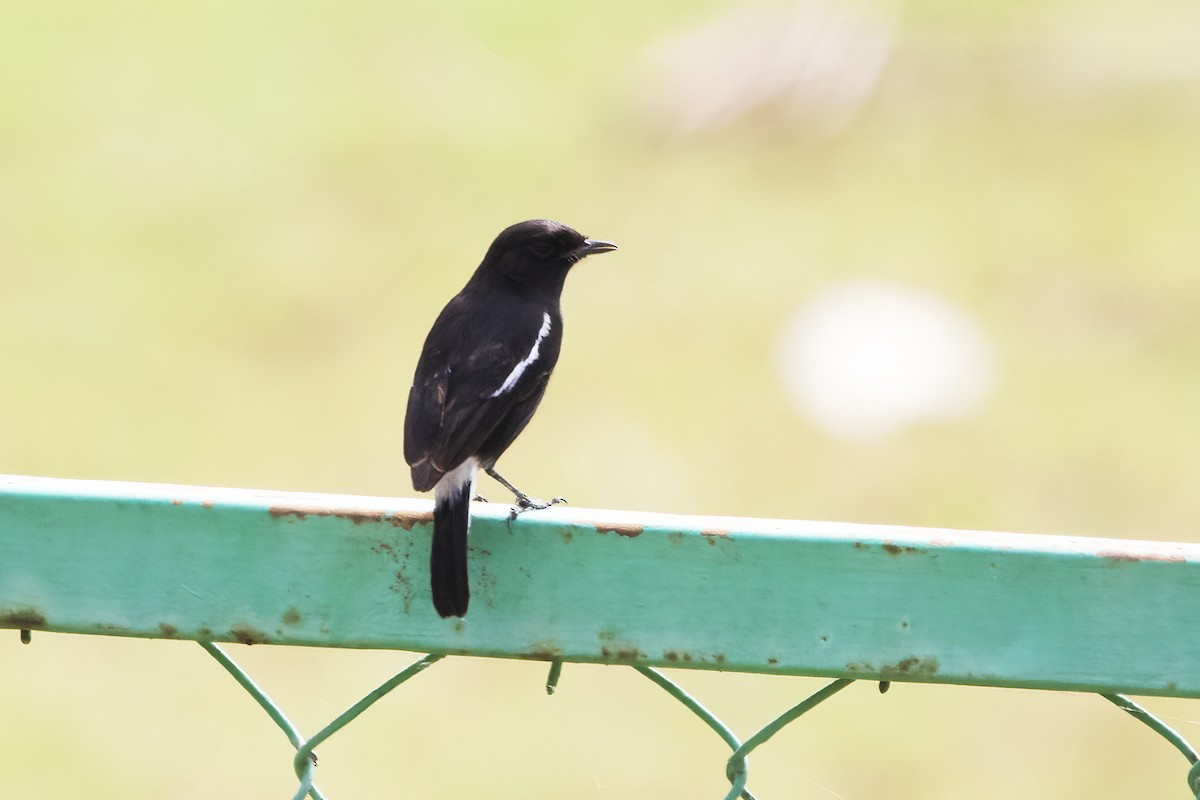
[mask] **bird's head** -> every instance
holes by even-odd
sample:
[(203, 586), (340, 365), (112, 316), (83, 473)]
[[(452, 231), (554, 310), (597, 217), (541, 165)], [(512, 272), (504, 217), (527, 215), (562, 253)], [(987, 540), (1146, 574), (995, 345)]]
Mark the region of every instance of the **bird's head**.
[(566, 272), (576, 263), (588, 255), (616, 250), (617, 246), (610, 242), (588, 238), (566, 225), (548, 219), (536, 219), (514, 224), (500, 233), (490, 247), (480, 267), (480, 272), (503, 275), (517, 284), (533, 287), (542, 285), (561, 288)]

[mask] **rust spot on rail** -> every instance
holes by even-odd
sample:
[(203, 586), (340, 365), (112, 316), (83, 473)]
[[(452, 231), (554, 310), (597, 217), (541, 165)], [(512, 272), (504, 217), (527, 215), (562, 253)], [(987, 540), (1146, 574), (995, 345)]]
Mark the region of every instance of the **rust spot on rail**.
[(921, 658), (914, 656), (909, 656), (893, 665), (883, 665), (879, 671), (885, 675), (911, 675), (929, 677), (937, 674), (939, 669), (939, 662), (935, 657)]
[(864, 662), (850, 662), (846, 664), (846, 671), (852, 672), (876, 674), (890, 678), (901, 676), (909, 676), (919, 678), (929, 678), (939, 673), (939, 661), (934, 657), (923, 658), (913, 655), (900, 660), (894, 664), (886, 664), (875, 668), (872, 664)]
[(528, 658), (537, 660), (552, 661), (560, 660), (562, 656), (562, 647), (556, 642), (547, 640), (543, 641), (535, 642), (525, 654)]
[(307, 506), (271, 506), (268, 511), (273, 518), (291, 518), (302, 522), (310, 516), (332, 517), (349, 520), (355, 524), (390, 522), (394, 526), (410, 531), (415, 524), (432, 522), (432, 512), (397, 512), (390, 515), (381, 510), (348, 509), (342, 508), (326, 508)]
[(235, 640), (242, 644), (248, 645), (269, 643), (269, 639), (265, 634), (249, 625), (243, 623), (239, 623), (231, 627), (229, 631)]
[(605, 629), (597, 633), (600, 644), (600, 651), (602, 658), (606, 661), (616, 661), (625, 662), (636, 661), (645, 657), (639, 648), (627, 641), (623, 641), (616, 631)]
[(423, 512), (397, 512), (388, 519), (393, 526), (402, 528), (407, 531), (411, 531), (415, 524), (431, 524), (433, 520), (433, 515), (432, 511), (427, 511)]
[(604, 534), (611, 532), (623, 537), (632, 538), (639, 536), (644, 530), (643, 526), (634, 524), (614, 523), (608, 523), (610, 524), (598, 525), (596, 527), (597, 532)]
[(638, 648), (628, 645), (615, 649), (611, 649), (607, 647), (601, 647), (601, 656), (606, 660), (613, 660), (625, 662), (630, 661), (635, 661), (644, 657), (642, 653)]
[(25, 607), (6, 611), (0, 612), (0, 628), (35, 629), (45, 628), (47, 622), (46, 617), (41, 612), (29, 607)]
[(368, 522), (377, 523), (383, 521), (385, 516), (384, 511), (347, 509), (336, 509), (313, 507), (299, 507), (273, 506), (268, 510), (271, 516), (277, 518), (293, 517), (298, 520), (303, 521), (309, 516), (330, 516), (350, 520), (356, 525)]
[(1099, 551), (1098, 555), (1107, 560), (1114, 566), (1123, 563), (1156, 562), (1183, 562), (1187, 560), (1182, 554), (1174, 553), (1133, 553), (1115, 550)]

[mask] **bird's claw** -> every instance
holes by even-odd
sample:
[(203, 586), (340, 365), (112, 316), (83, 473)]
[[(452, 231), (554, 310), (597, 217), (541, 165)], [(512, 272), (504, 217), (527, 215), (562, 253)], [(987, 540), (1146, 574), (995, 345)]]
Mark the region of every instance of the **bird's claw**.
[(490, 502), (486, 498), (481, 495), (476, 494), (472, 499), (473, 502), (483, 502), (485, 503)]

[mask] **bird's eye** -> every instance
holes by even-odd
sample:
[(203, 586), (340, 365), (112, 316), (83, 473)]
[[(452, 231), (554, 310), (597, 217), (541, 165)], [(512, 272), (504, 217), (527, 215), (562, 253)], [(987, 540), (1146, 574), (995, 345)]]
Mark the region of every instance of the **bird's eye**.
[(550, 243), (542, 241), (529, 245), (528, 249), (531, 254), (538, 258), (543, 259), (550, 257), (554, 253), (554, 249)]

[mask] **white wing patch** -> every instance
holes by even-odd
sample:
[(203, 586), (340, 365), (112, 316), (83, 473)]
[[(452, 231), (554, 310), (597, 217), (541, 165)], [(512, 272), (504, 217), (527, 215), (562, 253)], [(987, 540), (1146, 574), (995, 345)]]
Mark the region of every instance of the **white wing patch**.
[(489, 396), (493, 398), (509, 392), (513, 389), (525, 370), (537, 360), (539, 356), (540, 344), (549, 333), (551, 329), (551, 319), (549, 313), (544, 312), (543, 321), (529, 354), (514, 367), (501, 386)]

